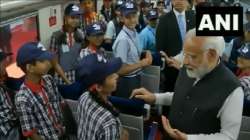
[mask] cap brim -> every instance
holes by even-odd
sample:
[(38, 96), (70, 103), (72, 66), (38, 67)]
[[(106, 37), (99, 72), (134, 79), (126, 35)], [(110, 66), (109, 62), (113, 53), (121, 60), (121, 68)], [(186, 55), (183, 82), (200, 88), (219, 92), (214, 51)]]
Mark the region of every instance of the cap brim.
[(113, 58), (109, 60), (108, 59), (107, 66), (107, 73), (105, 74), (109, 75), (113, 73), (117, 73), (120, 69), (122, 65), (122, 61), (121, 58)]
[(136, 14), (137, 12), (137, 10), (126, 10), (128, 11), (124, 11), (122, 12), (124, 16), (127, 16), (131, 14)]
[(97, 31), (99, 32), (90, 33), (89, 35), (91, 36), (95, 36), (104, 35), (105, 33), (101, 31)]
[(40, 60), (52, 60), (55, 56), (56, 55), (48, 51), (44, 51), (44, 53), (43, 53), (38, 57), (35, 59)]
[(146, 19), (150, 20), (154, 20), (158, 19), (158, 16), (151, 16), (153, 17), (149, 17)]
[(71, 16), (79, 16), (83, 14), (83, 11), (79, 11), (77, 12), (72, 12), (67, 15)]

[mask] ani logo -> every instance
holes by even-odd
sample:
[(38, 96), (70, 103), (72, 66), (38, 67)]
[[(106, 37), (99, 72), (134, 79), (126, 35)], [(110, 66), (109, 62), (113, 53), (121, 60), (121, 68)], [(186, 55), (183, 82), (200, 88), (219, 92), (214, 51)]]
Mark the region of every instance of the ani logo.
[(196, 21), (196, 25), (197, 35), (202, 36), (241, 36), (243, 33), (243, 8), (241, 7), (197, 7)]

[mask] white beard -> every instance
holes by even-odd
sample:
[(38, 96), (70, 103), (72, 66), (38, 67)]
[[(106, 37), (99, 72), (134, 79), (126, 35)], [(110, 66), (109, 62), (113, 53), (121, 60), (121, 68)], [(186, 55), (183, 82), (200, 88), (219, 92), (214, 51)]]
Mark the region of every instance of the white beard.
[(207, 69), (209, 68), (205, 68), (203, 67), (195, 70), (191, 70), (187, 69), (186, 70), (188, 77), (198, 79), (200, 79), (205, 75), (211, 71)]

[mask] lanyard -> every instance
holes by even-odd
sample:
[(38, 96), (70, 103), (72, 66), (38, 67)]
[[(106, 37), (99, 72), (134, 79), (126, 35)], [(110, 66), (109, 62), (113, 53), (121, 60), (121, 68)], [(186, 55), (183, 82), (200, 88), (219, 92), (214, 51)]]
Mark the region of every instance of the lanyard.
[(46, 93), (45, 89), (43, 87), (41, 91), (41, 96), (45, 102), (45, 104), (48, 110), (48, 115), (53, 123), (53, 126), (57, 129), (62, 133), (63, 131), (63, 129), (61, 125), (59, 124), (58, 123), (56, 118), (57, 118), (55, 114), (55, 112), (50, 103), (49, 102), (49, 98), (47, 94)]
[(71, 48), (73, 45), (73, 35), (72, 34), (74, 33), (70, 33), (68, 34), (69, 36), (69, 47)]
[(140, 56), (140, 51), (137, 45), (138, 45), (131, 35), (126, 31), (127, 30), (122, 29), (133, 43), (137, 51), (139, 58)]
[(46, 107), (47, 107), (48, 112), (48, 116), (50, 120), (51, 120), (54, 127), (59, 131), (60, 131), (60, 135), (61, 134), (63, 133), (63, 129), (61, 125), (57, 123), (59, 122), (55, 121), (58, 120), (55, 118), (57, 118), (55, 114), (55, 112), (50, 103), (49, 102), (49, 98), (47, 94), (45, 89), (42, 87), (40, 91), (37, 93), (42, 99), (43, 103), (45, 106)]

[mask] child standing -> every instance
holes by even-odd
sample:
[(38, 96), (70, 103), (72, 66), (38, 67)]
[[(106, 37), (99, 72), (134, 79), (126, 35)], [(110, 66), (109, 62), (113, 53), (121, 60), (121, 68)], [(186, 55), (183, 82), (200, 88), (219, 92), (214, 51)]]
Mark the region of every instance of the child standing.
[(123, 26), (123, 23), (121, 17), (121, 7), (124, 2), (122, 1), (124, 0), (117, 0), (115, 4), (115, 9), (114, 7), (115, 14), (114, 18), (110, 21), (108, 22), (107, 27), (104, 38), (105, 38), (105, 41), (104, 46), (105, 50), (110, 51), (112, 51), (112, 46), (116, 38), (120, 32)]
[(122, 18), (124, 25), (122, 29), (116, 39), (112, 47), (115, 57), (119, 57), (122, 59), (123, 65), (117, 74), (121, 75), (121, 78), (119, 79), (117, 91), (117, 96), (128, 98), (132, 92), (132, 90), (140, 87), (140, 79), (141, 69), (152, 64), (152, 57), (150, 52), (148, 51), (145, 56), (145, 58), (140, 59), (142, 52), (142, 50), (139, 45), (140, 44), (139, 37), (139, 36), (135, 28), (137, 24), (138, 20), (138, 11), (137, 6), (134, 2), (130, 1), (126, 1), (121, 7), (121, 10)]
[(19, 140), (20, 138), (19, 129), (19, 125), (13, 101), (14, 92), (10, 90), (10, 89), (6, 87), (5, 82), (6, 76), (7, 76), (5, 68), (6, 68), (5, 61), (6, 57), (12, 54), (10, 53), (6, 53), (1, 50), (0, 51), (0, 139), (3, 140)]
[(88, 46), (85, 48), (81, 50), (80, 55), (80, 59), (81, 59), (86, 56), (90, 54), (96, 53), (100, 55), (104, 56), (104, 50), (105, 49), (101, 48), (101, 44), (103, 43), (105, 30), (100, 22), (95, 22), (86, 26), (86, 35), (88, 42)]
[(47, 73), (51, 67), (50, 61), (53, 59), (54, 55), (51, 53), (38, 47), (38, 43), (34, 42), (30, 42), (23, 45), (19, 50), (17, 56), (17, 64), (25, 73), (25, 80), (15, 98), (15, 103), (20, 122), (22, 128), (22, 132), (24, 136), (33, 140), (39, 140), (43, 139), (50, 140), (56, 140), (63, 139), (65, 128), (62, 123), (63, 117), (61, 107), (63, 101), (51, 76), (47, 75)]
[(140, 41), (140, 47), (144, 50), (148, 50), (152, 52), (150, 53), (157, 53), (157, 50), (155, 44), (155, 36), (156, 28), (158, 17), (158, 13), (156, 9), (153, 9), (149, 10), (149, 11), (146, 16), (148, 21), (148, 25), (141, 31), (139, 35), (140, 39), (141, 43)]
[[(75, 82), (75, 70), (77, 63), (76, 63), (81, 49), (84, 36), (82, 32), (78, 29), (80, 21), (80, 16), (82, 13), (80, 7), (75, 4), (70, 4), (65, 8), (64, 15), (64, 24), (62, 30), (58, 31), (54, 33), (53, 34), (51, 38), (50, 49), (53, 52), (57, 54), (58, 60), (67, 78), (71, 83)], [(61, 85), (65, 84), (65, 83), (61, 77), (56, 73), (55, 74), (55, 80), (57, 84)]]

